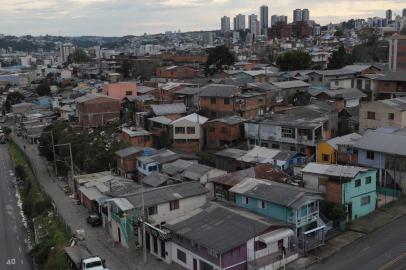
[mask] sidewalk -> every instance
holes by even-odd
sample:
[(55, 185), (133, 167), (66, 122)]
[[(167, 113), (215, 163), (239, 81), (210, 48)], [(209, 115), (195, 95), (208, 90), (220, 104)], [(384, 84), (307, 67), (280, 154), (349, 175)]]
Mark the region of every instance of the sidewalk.
[(176, 265), (169, 265), (148, 253), (148, 263), (144, 265), (142, 259), (142, 249), (132, 250), (121, 247), (115, 247), (113, 242), (103, 227), (93, 228), (85, 222), (88, 214), (87, 210), (80, 205), (75, 205), (67, 195), (63, 191), (56, 181), (49, 174), (46, 162), (39, 156), (37, 145), (31, 145), (25, 142), (20, 138), (13, 134), (12, 139), (22, 150), (26, 144), (25, 151), (31, 162), (37, 179), (45, 192), (51, 197), (58, 211), (72, 231), (79, 229), (85, 229), (86, 242), (90, 251), (106, 260), (106, 267), (112, 270), (169, 270), (184, 269)]

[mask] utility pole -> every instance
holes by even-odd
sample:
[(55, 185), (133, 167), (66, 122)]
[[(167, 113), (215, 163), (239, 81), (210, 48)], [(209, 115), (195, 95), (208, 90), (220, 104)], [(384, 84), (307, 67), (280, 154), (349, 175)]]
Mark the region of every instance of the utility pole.
[(56, 177), (58, 174), (57, 168), (56, 157), (55, 147), (54, 140), (53, 132), (51, 131), (47, 132), (41, 132), (43, 133), (47, 133), (51, 134), (51, 139), (52, 147), (53, 157), (55, 172)]
[(71, 143), (67, 143), (63, 144), (59, 144), (54, 146), (69, 146), (70, 154), (70, 163), (71, 163), (70, 165), (72, 177), (74, 177), (74, 170), (73, 157), (72, 152)]
[(143, 258), (144, 266), (147, 262), (146, 245), (146, 236), (145, 219), (145, 212), (144, 195), (144, 191), (142, 177), (141, 180), (141, 192), (142, 210), (142, 229), (143, 241), (142, 239), (143, 245)]

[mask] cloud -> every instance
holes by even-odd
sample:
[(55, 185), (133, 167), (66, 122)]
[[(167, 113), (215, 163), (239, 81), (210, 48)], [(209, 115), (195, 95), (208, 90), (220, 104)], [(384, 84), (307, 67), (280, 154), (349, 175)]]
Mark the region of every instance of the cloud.
[[(19, 35), (27, 34), (96, 35), (112, 35), (116, 36), (130, 34), (155, 33), (178, 29), (183, 31), (196, 30), (211, 30), (219, 28), (220, 18), (225, 15), (232, 17), (239, 13), (248, 14), (259, 13), (259, 6), (264, 4), (263, 0), (128, 0), (1, 0), (0, 19), (0, 33)], [(285, 14), (291, 21), (292, 15), (292, 10), (296, 8), (309, 8), (311, 17), (323, 25), (331, 22), (337, 22), (351, 18), (365, 18), (375, 16), (383, 16), (386, 9), (391, 8), (395, 14), (401, 13), (401, 8), (406, 8), (404, 0), (285, 0), (277, 2), (273, 0), (269, 7), (269, 14)]]

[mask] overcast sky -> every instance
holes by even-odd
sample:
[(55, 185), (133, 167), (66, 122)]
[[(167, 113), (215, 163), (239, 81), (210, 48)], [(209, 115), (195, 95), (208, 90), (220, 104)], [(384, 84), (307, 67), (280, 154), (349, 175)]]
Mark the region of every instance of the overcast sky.
[(247, 0), (0, 0), (0, 33), (15, 35), (31, 34), (36, 35), (48, 34), (55, 35), (103, 35), (108, 36), (137, 35), (145, 33), (159, 33), (164, 31), (181, 29), (182, 31), (219, 29), (220, 17), (226, 15), (232, 17), (239, 13), (248, 14), (259, 13), (259, 6), (263, 4), (269, 5), (269, 14), (287, 15), (290, 22), (292, 18), (292, 10), (296, 8), (309, 8), (311, 18), (322, 25), (331, 22), (339, 22), (351, 18), (365, 18), (375, 16), (385, 16), (385, 10), (391, 8), (394, 14), (399, 14), (403, 8), (406, 8), (406, 0), (289, 0), (269, 1)]

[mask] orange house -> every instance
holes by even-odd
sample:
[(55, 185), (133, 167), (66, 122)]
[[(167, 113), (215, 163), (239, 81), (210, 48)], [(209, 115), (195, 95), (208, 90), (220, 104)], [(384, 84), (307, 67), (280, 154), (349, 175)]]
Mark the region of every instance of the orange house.
[(127, 96), (136, 96), (137, 94), (137, 87), (136, 82), (132, 82), (128, 81), (129, 82), (122, 82), (112, 83), (105, 85), (104, 90), (104, 94), (108, 96), (116, 98), (120, 100), (124, 99)]

